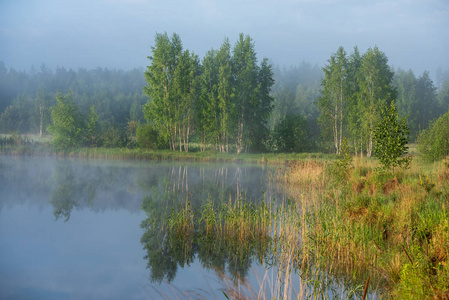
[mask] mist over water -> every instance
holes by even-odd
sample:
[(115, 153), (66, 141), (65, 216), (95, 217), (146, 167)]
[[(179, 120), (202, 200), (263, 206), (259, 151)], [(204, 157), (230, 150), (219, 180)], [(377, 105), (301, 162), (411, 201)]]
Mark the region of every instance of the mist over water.
[[(165, 293), (171, 289), (165, 285), (160, 286), (150, 280), (152, 270), (147, 268), (148, 262), (141, 240), (144, 232), (139, 224), (148, 216), (141, 209), (143, 199), (160, 199), (160, 207), (164, 207), (164, 195), (174, 195), (181, 204), (188, 197), (193, 207), (198, 207), (207, 200), (227, 199), (241, 195), (250, 201), (257, 201), (278, 192), (271, 191), (267, 184), (268, 169), (260, 166), (220, 165), (208, 164), (86, 160), (65, 158), (0, 156), (0, 298), (117, 299), (145, 299), (154, 297), (154, 287)], [(190, 263), (178, 268), (171, 284), (181, 289), (198, 288), (219, 291), (224, 284), (218, 280), (214, 272), (203, 268), (197, 259)]]

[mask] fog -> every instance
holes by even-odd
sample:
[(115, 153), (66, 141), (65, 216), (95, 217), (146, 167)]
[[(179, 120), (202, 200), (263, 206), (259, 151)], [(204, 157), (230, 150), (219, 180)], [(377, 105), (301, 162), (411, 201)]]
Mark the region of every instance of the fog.
[(233, 43), (241, 32), (250, 35), (254, 40), (259, 58), (267, 57), (276, 65), (296, 65), (305, 61), (322, 66), (330, 56), (342, 45), (349, 53), (356, 44), (361, 53), (376, 45), (389, 57), (389, 64), (395, 68), (412, 69), (417, 75), (428, 69), (433, 77), (438, 68), (449, 69), (449, 2), (445, 0), (417, 0), (379, 1), (290, 0), (272, 1), (234, 0), (229, 1), (207, 0), (184, 1), (126, 0), (98, 0), (94, 1), (78, 0), (1, 0), (0, 5), (0, 59), (6, 66), (27, 71), (33, 66), (37, 69), (43, 64), (51, 68), (61, 67), (77, 69), (102, 67), (125, 69), (146, 66), (156, 32), (178, 33), (186, 49), (193, 51), (201, 57), (211, 48), (218, 49), (224, 38), (228, 36)]

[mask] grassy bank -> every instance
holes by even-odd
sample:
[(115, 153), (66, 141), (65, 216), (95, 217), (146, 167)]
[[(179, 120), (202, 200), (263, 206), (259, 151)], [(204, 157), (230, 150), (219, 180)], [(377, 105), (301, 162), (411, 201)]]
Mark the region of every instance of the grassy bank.
[(313, 164), (300, 162), (289, 166), (280, 177), (290, 190), (292, 195), (307, 212), (303, 220), (307, 226), (298, 231), (317, 262), (332, 273), (341, 272), (361, 278), (371, 277), (374, 283), (384, 287), (386, 296), (390, 296), (395, 299), (449, 299), (449, 261), (448, 257), (449, 241), (449, 160), (429, 165), (414, 159), (410, 169), (392, 174), (380, 170), (375, 160), (363, 159), (355, 159), (345, 178), (336, 177), (335, 164), (326, 162)]
[[(176, 236), (190, 236), (190, 245), (207, 237), (223, 238), (213, 244), (230, 243), (235, 246), (226, 248), (230, 257), (238, 257), (239, 253), (254, 253), (260, 262), (269, 257), (278, 270), (274, 282), (265, 282), (269, 276), (265, 275), (259, 287), (247, 288), (243, 296), (251, 298), (260, 292), (276, 298), (287, 298), (291, 297), (292, 274), (299, 274), (300, 288), (293, 294), (300, 298), (316, 297), (320, 298), (349, 297), (362, 298), (365, 285), (372, 297), (399, 299), (449, 299), (449, 214), (449, 160), (429, 165), (416, 160), (412, 164), (410, 169), (393, 174), (381, 171), (375, 160), (356, 158), (343, 179), (335, 169), (335, 162), (320, 160), (300, 160), (278, 168), (274, 178), (288, 190), (291, 200), (280, 205), (264, 204), (256, 205), (244, 204), (239, 200), (214, 207), (209, 203), (197, 211), (193, 211), (188, 204), (172, 214), (167, 220), (167, 227)], [(234, 296), (243, 295), (240, 290), (231, 287), (226, 293)], [(335, 293), (330, 297), (329, 288)]]

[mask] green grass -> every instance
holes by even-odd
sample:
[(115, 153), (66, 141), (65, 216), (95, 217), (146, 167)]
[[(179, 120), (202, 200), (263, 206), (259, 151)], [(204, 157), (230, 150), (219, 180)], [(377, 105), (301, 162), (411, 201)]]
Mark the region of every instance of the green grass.
[(191, 228), (192, 236), (199, 235), (223, 238), (217, 244), (232, 243), (233, 247), (227, 246), (229, 256), (253, 253), (261, 262), (269, 256), (280, 271), (275, 278), (281, 278), (278, 283), (270, 285), (270, 294), (277, 298), (286, 298), (284, 292), (290, 285), (291, 275), (299, 272), (300, 278), (305, 279), (300, 297), (324, 297), (328, 288), (336, 284), (344, 297), (360, 297), (366, 280), (370, 277), (368, 290), (384, 298), (405, 299), (446, 299), (449, 295), (449, 161), (424, 166), (419, 160), (413, 162), (410, 169), (392, 173), (381, 172), (375, 159), (354, 159), (347, 180), (338, 182), (332, 179), (334, 172), (326, 171), (336, 165), (332, 161), (320, 160), (303, 160), (287, 164), (282, 168), (278, 168), (273, 176), (289, 192), (291, 201), (277, 205), (264, 203), (250, 204), (238, 200), (216, 205), (209, 201), (197, 211), (185, 206), (170, 216), (169, 220), (189, 220), (191, 227), (185, 227), (186, 222), (172, 223), (171, 231), (185, 233), (187, 228)]

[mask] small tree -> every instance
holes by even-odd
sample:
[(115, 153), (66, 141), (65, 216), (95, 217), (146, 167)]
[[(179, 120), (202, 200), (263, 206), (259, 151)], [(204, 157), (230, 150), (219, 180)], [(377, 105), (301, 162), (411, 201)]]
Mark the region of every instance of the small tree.
[(48, 127), (48, 131), (52, 134), (52, 145), (59, 151), (67, 151), (71, 149), (79, 147), (83, 145), (83, 138), (86, 126), (85, 123), (84, 116), (80, 111), (78, 107), (72, 99), (72, 95), (70, 91), (67, 95), (63, 95), (59, 92), (56, 97), (57, 104), (51, 108), (51, 114), (52, 124)]
[(375, 147), (375, 155), (383, 165), (385, 169), (391, 169), (393, 173), (396, 166), (407, 168), (411, 160), (411, 157), (400, 157), (408, 153), (408, 149), (407, 144), (408, 142), (410, 131), (405, 118), (400, 118), (392, 101), (390, 106), (391, 107), (381, 111), (382, 119), (375, 128), (373, 132)]
[(137, 143), (141, 148), (152, 149), (158, 149), (161, 144), (159, 135), (157, 130), (150, 124), (142, 124), (137, 126), (136, 131), (136, 139)]
[(434, 121), (430, 123), (429, 127), (421, 132), (418, 138), (418, 148), (420, 155), (424, 157), (424, 159), (430, 162), (442, 159), (449, 154), (449, 109), (446, 113)]

